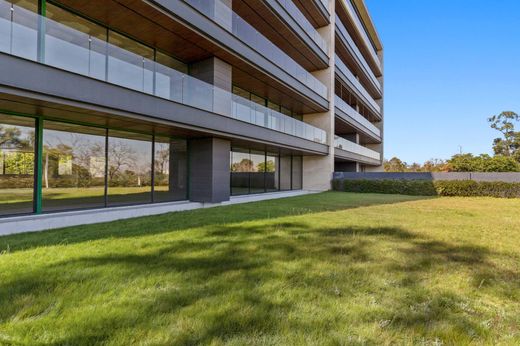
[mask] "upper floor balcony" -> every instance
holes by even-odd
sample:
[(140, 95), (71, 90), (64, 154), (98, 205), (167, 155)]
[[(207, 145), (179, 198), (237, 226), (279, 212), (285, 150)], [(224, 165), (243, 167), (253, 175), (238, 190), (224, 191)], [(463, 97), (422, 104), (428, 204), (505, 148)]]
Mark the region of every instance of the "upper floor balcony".
[(343, 62), (340, 57), (336, 55), (335, 60), (336, 73), (340, 78), (358, 97), (366, 105), (381, 119), (381, 107), (368, 92), (350, 70)]
[[(328, 44), (318, 32), (315, 28), (305, 16), (295, 4), (292, 0), (276, 0), (283, 8), (298, 24), (305, 32), (318, 46), (323, 52), (328, 53)], [(329, 0), (319, 0), (323, 2), (327, 2)]]
[(232, 2), (232, 8), (235, 13), (245, 20), (276, 46), (293, 59), (306, 70), (312, 71), (328, 68), (330, 59), (328, 42), (322, 37), (316, 28), (302, 12), (302, 11), (295, 3), (296, 0), (243, 0)]
[(340, 98), (341, 97), (335, 96), (335, 114), (340, 117), (343, 121), (347, 123), (365, 136), (369, 137), (373, 141), (377, 142), (381, 142), (381, 130), (367, 119), (360, 114), (353, 108)]
[(369, 164), (377, 165), (381, 163), (381, 153), (355, 143), (351, 141), (345, 139), (341, 137), (335, 136), (334, 144), (336, 149), (340, 150), (336, 150), (335, 156), (343, 158), (350, 159), (358, 161)]
[(374, 70), (377, 75), (382, 75), (382, 70), (381, 61), (375, 48), (372, 42), (368, 36), (365, 26), (360, 19), (359, 14), (351, 0), (338, 0), (343, 5), (356, 32), (360, 40), (358, 40), (363, 46), (363, 51), (366, 52), (367, 58), (371, 66)]
[(328, 91), (326, 86), (288, 55), (237, 14), (227, 5), (220, 0), (183, 0), (188, 4), (208, 18), (220, 26), (261, 55), (294, 77), (307, 87), (312, 90), (325, 99), (328, 97)]
[(317, 27), (322, 27), (330, 24), (330, 10), (329, 6), (330, 4), (330, 0), (293, 0), (296, 5), (300, 10), (308, 18), (311, 23)]
[[(374, 89), (377, 94), (381, 95), (382, 91), (381, 84), (356, 44), (351, 37), (344, 25), (336, 14), (336, 33), (340, 41), (347, 51), (352, 57), (359, 69), (364, 74), (365, 78), (364, 78), (370, 85)], [(335, 49), (338, 51), (338, 48)]]
[(137, 91), (210, 112), (322, 144), (327, 142), (325, 131), (238, 96), (144, 57), (128, 51), (92, 36), (86, 34), (2, 0), (0, 0), (0, 52), (33, 61)]

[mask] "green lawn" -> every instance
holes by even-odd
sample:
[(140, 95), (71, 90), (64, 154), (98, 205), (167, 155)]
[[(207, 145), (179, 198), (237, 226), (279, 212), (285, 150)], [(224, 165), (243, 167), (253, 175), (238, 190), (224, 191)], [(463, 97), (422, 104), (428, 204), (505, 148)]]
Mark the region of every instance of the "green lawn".
[(438, 345), (490, 344), (519, 345), (520, 338), (520, 200), (484, 198), (421, 198), (389, 195), (330, 193), (165, 215), (33, 234), (0, 237), (0, 334), (0, 344), (55, 345), (62, 344), (149, 345), (220, 344), (241, 345), (322, 345), (407, 344)]

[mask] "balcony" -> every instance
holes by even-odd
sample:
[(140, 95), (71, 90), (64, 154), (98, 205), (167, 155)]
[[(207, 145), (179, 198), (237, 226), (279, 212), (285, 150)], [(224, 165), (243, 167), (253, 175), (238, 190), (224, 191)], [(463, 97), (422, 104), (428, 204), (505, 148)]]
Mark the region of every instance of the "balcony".
[(375, 164), (379, 164), (381, 160), (381, 155), (380, 153), (340, 137), (335, 136), (334, 144), (336, 149), (339, 149), (343, 151), (361, 156), (370, 159), (363, 161), (368, 162)]
[(378, 73), (381, 73), (381, 62), (373, 45), (365, 29), (365, 27), (362, 23), (358, 15), (358, 13), (351, 1), (352, 0), (341, 0), (347, 9), (347, 13), (351, 16), (353, 22), (363, 42), (367, 49), (369, 56), (376, 68)]
[(235, 37), (264, 57), (291, 75), (312, 90), (325, 99), (328, 95), (327, 87), (279, 48), (233, 11), (220, 0), (183, 0), (189, 5), (220, 26), (229, 32)]
[(85, 76), (203, 110), (322, 144), (327, 143), (325, 131), (254, 103), (217, 87), (145, 58), (46, 18), (5, 1), (0, 0), (0, 52), (19, 57)]
[[(293, 0), (276, 0), (281, 6), (296, 22), (300, 27), (313, 41), (324, 53), (328, 54), (328, 44), (309, 21), (303, 14), (298, 7), (294, 4)], [(321, 0), (324, 1), (329, 1), (327, 0)]]
[(312, 23), (318, 27), (322, 27), (330, 24), (330, 10), (329, 8), (330, 0), (293, 0), (296, 5), (306, 16)]
[(365, 59), (363, 55), (355, 43), (350, 36), (350, 35), (338, 16), (336, 14), (336, 32), (345, 47), (350, 50), (350, 54), (353, 56), (357, 63), (364, 72), (370, 82), (380, 95), (381, 93), (381, 85), (379, 81)]
[(379, 117), (381, 117), (381, 108), (377, 102), (373, 98), (354, 75), (338, 56), (336, 54), (335, 59), (335, 64), (338, 74), (342, 80), (346, 83), (358, 97), (359, 99), (363, 100), (366, 105)]
[(370, 137), (377, 142), (381, 142), (381, 130), (360, 114), (353, 108), (344, 101), (339, 97), (335, 95), (335, 100), (336, 114), (340, 116), (342, 119), (361, 132)]

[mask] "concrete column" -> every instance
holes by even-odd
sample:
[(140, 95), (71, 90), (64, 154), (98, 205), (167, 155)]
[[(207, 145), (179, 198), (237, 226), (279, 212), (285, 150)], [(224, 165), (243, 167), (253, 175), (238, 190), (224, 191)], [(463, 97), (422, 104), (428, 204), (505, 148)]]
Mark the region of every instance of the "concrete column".
[[(318, 31), (326, 41), (328, 43), (330, 60), (329, 67), (323, 70), (312, 72), (315, 77), (327, 86), (328, 90), (329, 110), (323, 113), (307, 114), (303, 115), (303, 120), (308, 123), (326, 131), (329, 148), (329, 156), (303, 156), (303, 190), (320, 191), (330, 190), (331, 184), (332, 174), (334, 170), (334, 104), (335, 86), (334, 79), (335, 53), (334, 55), (335, 48), (334, 41), (335, 16), (330, 16), (331, 24), (325, 27), (318, 29)], [(329, 13), (334, 13), (335, 0), (331, 0), (329, 4), (332, 11)]]
[(191, 65), (190, 70), (190, 74), (194, 77), (217, 87), (214, 91), (213, 100), (213, 112), (221, 114), (228, 116), (231, 115), (231, 109), (232, 105), (231, 102), (232, 80), (232, 66), (216, 57), (212, 57), (198, 62)]
[(189, 141), (189, 192), (189, 199), (195, 202), (216, 203), (230, 200), (230, 154), (231, 146), (230, 141), (217, 138), (205, 138), (203, 139), (193, 139)]

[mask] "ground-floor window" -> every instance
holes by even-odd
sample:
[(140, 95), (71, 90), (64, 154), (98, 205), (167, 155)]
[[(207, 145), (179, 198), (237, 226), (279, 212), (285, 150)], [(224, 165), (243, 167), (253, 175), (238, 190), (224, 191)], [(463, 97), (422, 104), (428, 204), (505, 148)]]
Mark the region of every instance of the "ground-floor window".
[(241, 148), (233, 148), (231, 152), (230, 162), (231, 180), (231, 195), (237, 195), (250, 194), (279, 191), (302, 189), (302, 156), (282, 155), (278, 153), (252, 150)]
[(33, 209), (34, 194), (35, 150), (35, 119), (18, 117), (0, 114), (0, 216), (15, 214), (31, 213)]
[[(188, 163), (187, 140), (180, 139), (86, 125), (47, 120), (37, 121), (36, 117), (0, 114), (0, 216), (32, 213), (38, 210), (49, 212), (183, 200), (187, 199)], [(41, 170), (40, 177), (34, 174)], [(39, 190), (37, 182), (42, 182)]]

